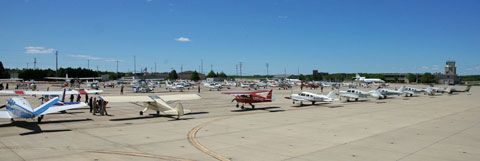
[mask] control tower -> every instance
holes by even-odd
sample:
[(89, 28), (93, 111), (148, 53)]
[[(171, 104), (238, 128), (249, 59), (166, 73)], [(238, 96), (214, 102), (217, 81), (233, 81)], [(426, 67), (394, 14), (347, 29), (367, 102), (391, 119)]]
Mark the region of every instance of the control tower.
[(445, 70), (445, 74), (448, 75), (456, 75), (456, 68), (455, 63), (457, 62), (453, 61), (447, 61), (446, 63)]

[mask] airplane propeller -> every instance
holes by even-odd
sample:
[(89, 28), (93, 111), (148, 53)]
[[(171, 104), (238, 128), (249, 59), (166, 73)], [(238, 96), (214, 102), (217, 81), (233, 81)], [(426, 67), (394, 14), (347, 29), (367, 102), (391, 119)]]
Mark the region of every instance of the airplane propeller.
[(233, 98), (231, 102), (233, 102), (237, 99), (235, 97), (234, 100)]

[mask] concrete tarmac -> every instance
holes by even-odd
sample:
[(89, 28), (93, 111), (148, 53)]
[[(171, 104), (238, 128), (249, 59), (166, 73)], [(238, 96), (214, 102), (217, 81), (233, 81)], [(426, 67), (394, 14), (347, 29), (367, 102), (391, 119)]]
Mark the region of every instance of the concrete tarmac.
[[(480, 160), (480, 87), (472, 87), (470, 93), (446, 94), (435, 96), (420, 95), (412, 97), (392, 96), (387, 99), (361, 99), (357, 102), (337, 102), (329, 104), (321, 104), (300, 106), (283, 97), (300, 92), (300, 88), (296, 87), (292, 90), (274, 90), (275, 102), (256, 104), (255, 109), (239, 110), (232, 101), (232, 96), (219, 94), (223, 91), (209, 91), (205, 88), (201, 88), (201, 100), (182, 101), (184, 108), (193, 111), (178, 121), (175, 116), (157, 115), (155, 111), (148, 111), (141, 117), (138, 112), (144, 108), (130, 103), (108, 103), (108, 116), (94, 116), (89, 112), (88, 107), (70, 110), (65, 114), (58, 113), (46, 115), (42, 123), (37, 124), (35, 120), (18, 119), (12, 123), (7, 119), (0, 119), (0, 160), (134, 160), (138, 161), (149, 160), (284, 160), (324, 160), (328, 161), (345, 160), (382, 160), (422, 161), (435, 160), (461, 160), (465, 161)], [(169, 92), (162, 88), (156, 88), (153, 94), (132, 93), (129, 88), (125, 88), (125, 95), (161, 95), (187, 93), (197, 93), (196, 89), (180, 92)], [(106, 92), (101, 95), (119, 95), (120, 88), (100, 88)], [(36, 97), (25, 96), (34, 107), (41, 103)], [(320, 93), (319, 89), (313, 90), (304, 88), (304, 91)], [(248, 91), (245, 89), (235, 88), (226, 91)], [(39, 85), (39, 90), (45, 90), (48, 85)], [(13, 96), (1, 95), (0, 99), (4, 100)], [(326, 94), (331, 90), (327, 87), (322, 94)], [(59, 87), (50, 87), (50, 90), (59, 90)], [(394, 84), (391, 88), (398, 88), (400, 84)], [(427, 87), (425, 84), (413, 87)], [(358, 88), (365, 91), (374, 89)]]

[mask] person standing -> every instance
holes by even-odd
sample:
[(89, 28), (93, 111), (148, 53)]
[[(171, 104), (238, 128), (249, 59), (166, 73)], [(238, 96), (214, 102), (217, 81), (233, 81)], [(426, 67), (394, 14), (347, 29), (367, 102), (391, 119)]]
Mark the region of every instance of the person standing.
[(198, 92), (199, 94), (201, 90), (200, 89), (201, 87), (199, 82), (198, 85)]
[(9, 86), (8, 82), (7, 84), (6, 82), (6, 90), (8, 90)]
[(108, 102), (102, 99), (102, 114), (107, 115), (108, 115), (106, 108), (106, 106), (108, 103)]
[(120, 93), (122, 96), (123, 94), (124, 86), (122, 85), (121, 84)]
[(97, 102), (96, 98), (93, 98), (92, 105), (92, 111), (93, 109), (92, 114), (95, 115), (97, 110), (96, 111), (97, 106), (96, 108), (97, 104)]
[(79, 94), (78, 93), (76, 102), (80, 102), (81, 100), (81, 94)]
[(85, 101), (85, 103), (88, 103), (89, 98), (88, 97), (88, 93), (86, 93), (85, 96), (86, 96)]
[(90, 112), (91, 114), (93, 109), (92, 105), (93, 107), (92, 97), (88, 100), (89, 110), (90, 108)]
[(74, 98), (74, 95), (72, 93), (70, 97), (70, 102), (73, 102)]

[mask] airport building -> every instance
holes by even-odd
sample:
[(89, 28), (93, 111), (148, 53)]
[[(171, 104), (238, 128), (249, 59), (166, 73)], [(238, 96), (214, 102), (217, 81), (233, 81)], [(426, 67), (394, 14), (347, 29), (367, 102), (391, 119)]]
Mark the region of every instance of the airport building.
[(445, 69), (445, 74), (438, 73), (434, 73), (435, 77), (435, 78), (439, 80), (438, 83), (443, 84), (456, 84), (460, 83), (460, 81), (457, 76), (456, 73), (456, 65), (455, 67), (456, 62), (454, 61), (447, 61), (446, 64)]

